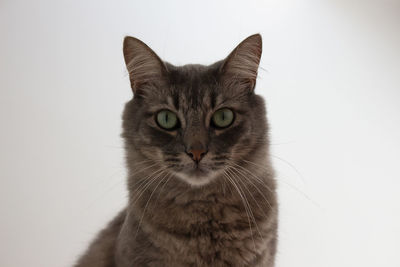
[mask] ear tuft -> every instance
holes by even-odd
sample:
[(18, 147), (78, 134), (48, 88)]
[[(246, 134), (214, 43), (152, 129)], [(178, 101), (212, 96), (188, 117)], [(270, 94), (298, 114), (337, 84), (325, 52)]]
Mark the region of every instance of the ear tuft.
[(257, 34), (250, 36), (241, 42), (230, 54), (225, 60), (222, 66), (221, 70), (224, 80), (228, 80), (231, 82), (237, 83), (247, 86), (251, 91), (254, 89), (258, 72), (258, 69), (261, 57), (262, 51), (262, 39), (260, 34)]
[(127, 36), (124, 40), (123, 45), (123, 49), (124, 57), (127, 69), (130, 77), (131, 84), (134, 94), (143, 85), (148, 83), (155, 82), (163, 77), (165, 70), (165, 66), (161, 59), (157, 56), (155, 52), (144, 43), (136, 38)]

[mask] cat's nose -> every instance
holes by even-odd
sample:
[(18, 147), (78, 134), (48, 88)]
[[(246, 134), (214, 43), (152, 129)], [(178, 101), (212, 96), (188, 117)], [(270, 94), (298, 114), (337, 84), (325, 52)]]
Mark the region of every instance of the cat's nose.
[(197, 163), (201, 162), (200, 161), (204, 156), (207, 152), (205, 149), (201, 148), (202, 149), (189, 149), (186, 153)]

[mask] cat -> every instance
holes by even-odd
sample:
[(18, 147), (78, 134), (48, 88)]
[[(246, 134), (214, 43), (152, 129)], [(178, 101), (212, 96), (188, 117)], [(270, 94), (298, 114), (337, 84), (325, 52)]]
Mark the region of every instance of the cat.
[(134, 97), (126, 104), (123, 114), (123, 138), (125, 146), (128, 175), (127, 185), (129, 193), (127, 206), (97, 237), (77, 262), (75, 267), (120, 267), (151, 266), (155, 267), (208, 266), (257, 266), (270, 267), (274, 266), (277, 242), (277, 219), (278, 209), (274, 171), (270, 162), (267, 118), (263, 99), (254, 92), (262, 49), (262, 39), (258, 33), (242, 41), (225, 59), (208, 66), (194, 64), (178, 66), (162, 61), (144, 42), (132, 37), (125, 37), (123, 47), (124, 56)]

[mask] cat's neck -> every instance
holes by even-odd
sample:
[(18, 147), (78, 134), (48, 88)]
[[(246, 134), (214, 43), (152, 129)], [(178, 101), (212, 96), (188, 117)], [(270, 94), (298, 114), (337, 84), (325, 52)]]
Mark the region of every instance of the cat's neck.
[(191, 225), (212, 220), (218, 220), (222, 219), (222, 214), (230, 214), (244, 220), (252, 219), (257, 220), (261, 219), (276, 205), (274, 197), (275, 187), (275, 183), (267, 173), (247, 175), (247, 177), (232, 173), (231, 171), (230, 176), (222, 175), (206, 186), (193, 187), (180, 180), (176, 177), (172, 177), (168, 180), (154, 182), (149, 185), (145, 189), (132, 191), (128, 209), (130, 214), (148, 222), (152, 221), (160, 225), (170, 225), (174, 227), (190, 227)]

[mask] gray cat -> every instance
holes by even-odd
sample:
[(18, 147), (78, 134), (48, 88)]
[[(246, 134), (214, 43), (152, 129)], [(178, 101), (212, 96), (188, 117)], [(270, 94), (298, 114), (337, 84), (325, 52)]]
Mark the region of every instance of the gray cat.
[(262, 48), (261, 36), (257, 34), (249, 37), (239, 44), (227, 58), (209, 66), (197, 65), (174, 66), (161, 60), (148, 46), (136, 38), (125, 37), (123, 51), (134, 96), (126, 105), (123, 115), (123, 138), (125, 142), (129, 197), (127, 207), (101, 232), (75, 266), (80, 267), (118, 267), (153, 266), (157, 267), (204, 266), (274, 266), (277, 240), (277, 203), (273, 170), (270, 163), (268, 133), (264, 100), (254, 92)]

